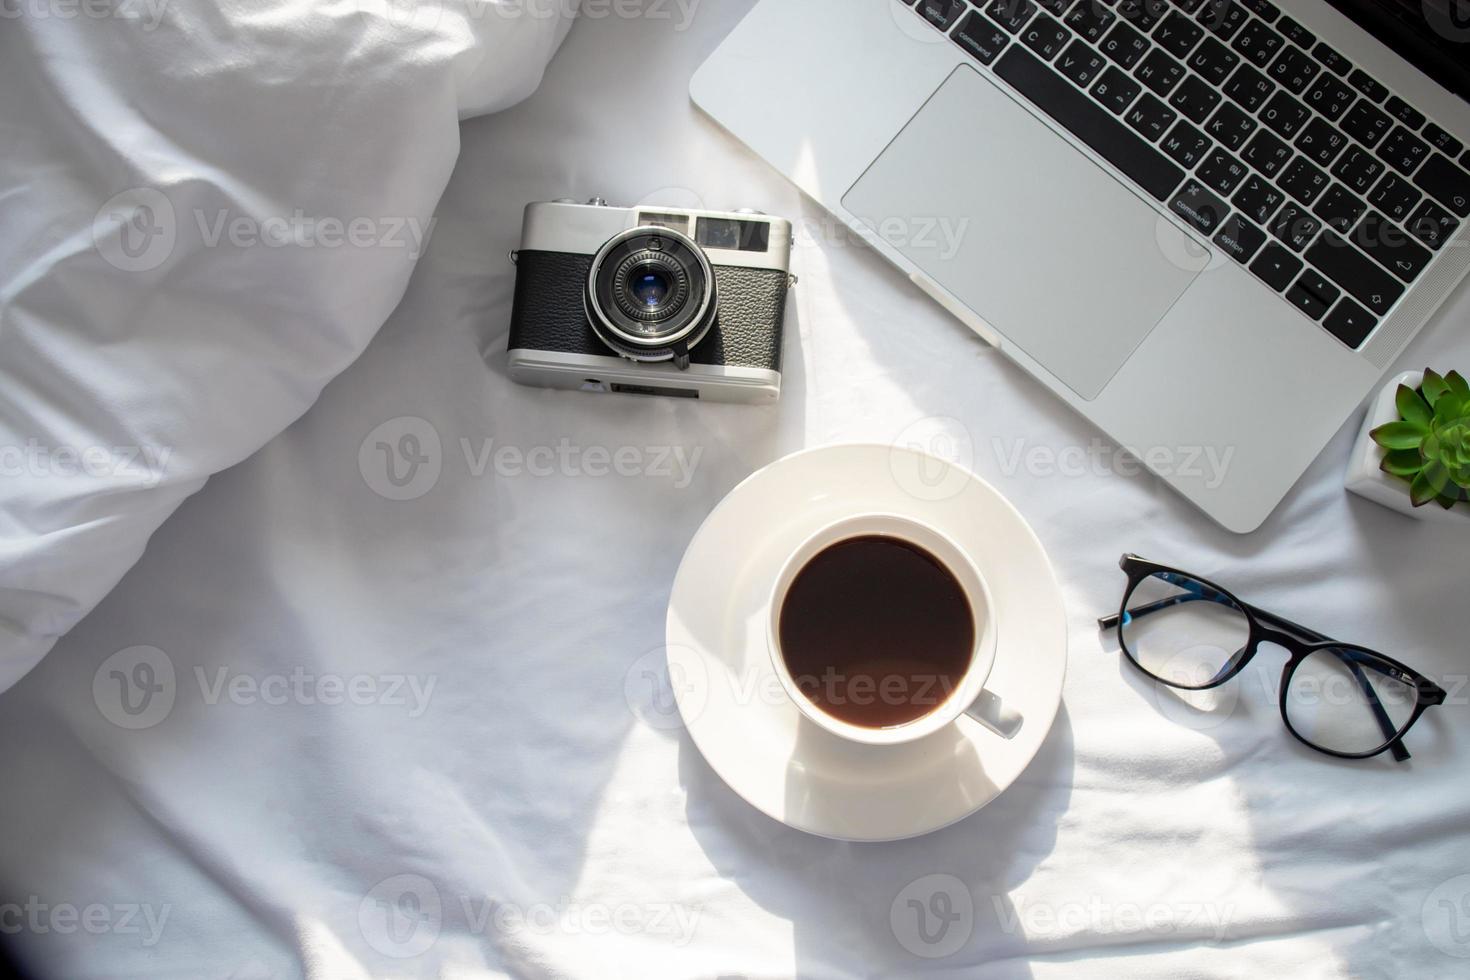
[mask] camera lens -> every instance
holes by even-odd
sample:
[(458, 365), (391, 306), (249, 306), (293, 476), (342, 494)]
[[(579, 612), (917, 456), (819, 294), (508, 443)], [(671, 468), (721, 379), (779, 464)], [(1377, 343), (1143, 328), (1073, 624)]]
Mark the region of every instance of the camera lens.
[(651, 309), (659, 307), (665, 302), (671, 290), (671, 284), (668, 276), (658, 269), (645, 265), (634, 269), (629, 275), (627, 287), (637, 303), (641, 304)]
[(594, 257), (585, 302), (589, 319), (602, 340), (617, 351), (635, 359), (665, 360), (701, 341), (715, 320), (717, 303), (713, 269), (701, 248), (686, 236), (672, 229), (648, 226), (625, 231), (607, 242)]

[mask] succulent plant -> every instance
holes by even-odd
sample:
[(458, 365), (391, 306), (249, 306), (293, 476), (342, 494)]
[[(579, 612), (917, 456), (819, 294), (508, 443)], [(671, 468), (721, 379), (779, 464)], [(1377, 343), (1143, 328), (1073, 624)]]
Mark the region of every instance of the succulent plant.
[(1370, 434), (1374, 441), (1386, 450), (1381, 470), (1408, 481), (1412, 503), (1417, 507), (1436, 501), (1447, 510), (1470, 499), (1470, 382), (1453, 370), (1444, 376), (1427, 369), (1419, 391), (1400, 384), (1395, 398), (1400, 420), (1377, 427)]

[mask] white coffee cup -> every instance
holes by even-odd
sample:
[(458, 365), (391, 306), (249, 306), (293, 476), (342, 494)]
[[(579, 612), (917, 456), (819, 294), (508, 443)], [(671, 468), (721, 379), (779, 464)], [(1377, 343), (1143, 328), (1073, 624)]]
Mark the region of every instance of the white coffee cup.
[[(998, 699), (984, 690), (995, 661), (998, 641), (995, 607), (988, 585), (973, 560), (951, 537), (924, 523), (895, 514), (873, 513), (844, 519), (826, 526), (804, 540), (788, 557), (777, 576), (771, 593), (767, 628), (770, 657), (774, 671), (790, 699), (807, 719), (829, 732), (849, 740), (875, 745), (891, 745), (912, 741), (933, 734), (968, 713), (987, 728), (1005, 738), (1012, 738), (1021, 725), (1019, 717), (1005, 712)], [(874, 536), (889, 537), (914, 545), (937, 559), (959, 583), (973, 617), (975, 638), (969, 662), (958, 683), (933, 710), (907, 723), (887, 728), (873, 728), (849, 723), (826, 712), (804, 693), (790, 671), (780, 646), (780, 619), (787, 595), (795, 579), (811, 560), (831, 546), (850, 539)]]

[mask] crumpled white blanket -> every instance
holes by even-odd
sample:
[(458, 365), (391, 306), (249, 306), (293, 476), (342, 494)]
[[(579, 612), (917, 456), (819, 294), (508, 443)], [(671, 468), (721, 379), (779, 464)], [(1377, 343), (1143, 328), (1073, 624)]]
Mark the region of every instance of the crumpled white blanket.
[[(396, 314), (299, 422), (181, 506), (114, 592), (0, 703), (0, 930), (44, 974), (75, 978), (597, 978), (641, 980), (916, 978), (1458, 978), (1470, 961), (1470, 759), (1463, 535), (1409, 520), (1342, 491), (1353, 418), (1259, 534), (1240, 539), (1216, 528), (947, 316), (688, 104), (686, 81), (751, 2), (646, 3), (666, 16), (623, 17), (592, 0), (532, 99), (468, 124), (431, 243)], [(666, 600), (682, 550), (706, 514), (742, 477), (794, 449), (846, 441), (908, 441), (929, 432), (1015, 501), (1054, 559), (1072, 634), (1062, 713), (1023, 779), (977, 815), (923, 839), (866, 847), (813, 838), (764, 818), (726, 788), (668, 716), (654, 687)], [(770, 410), (547, 392), (512, 385), (502, 364), (522, 209), (526, 201), (590, 197), (753, 208), (794, 218), (799, 230), (783, 401)], [(1270, 655), (1205, 711), (1142, 684), (1092, 622), (1119, 602), (1125, 549), (1195, 570), (1294, 620), (1395, 654), (1457, 692), (1409, 735), (1410, 764), (1334, 762), (1294, 744), (1272, 700), (1281, 660)], [(1470, 293), (1462, 291), (1394, 369), (1470, 367)], [(415, 476), (394, 447), (419, 434)]]
[(575, 0), (336, 0), (330, 3), (121, 0), (93, 4), (44, 1), (7, 6), (0, 33), (0, 481), (0, 691), (14, 683), (119, 580), (161, 522), (209, 476), (244, 459), (304, 413), (328, 381), (354, 360), (397, 304), (433, 229), (433, 213), (457, 158), (460, 119), (497, 111), (528, 96), (570, 24)]

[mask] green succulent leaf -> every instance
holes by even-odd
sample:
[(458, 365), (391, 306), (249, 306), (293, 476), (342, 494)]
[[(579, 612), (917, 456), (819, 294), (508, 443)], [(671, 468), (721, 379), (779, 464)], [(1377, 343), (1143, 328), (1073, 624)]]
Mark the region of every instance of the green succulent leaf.
[(1453, 391), (1448, 391), (1433, 404), (1433, 418), (1441, 423), (1464, 418), (1470, 408), (1470, 397), (1460, 395)]
[(1374, 441), (1386, 449), (1392, 450), (1405, 449), (1417, 449), (1429, 433), (1429, 427), (1406, 421), (1399, 421), (1385, 424), (1374, 429), (1370, 434)]
[(1463, 398), (1470, 398), (1470, 382), (1457, 371), (1451, 371), (1444, 376), (1444, 380), (1449, 389), (1457, 393)]
[(1434, 499), (1444, 510), (1451, 510), (1458, 501), (1454, 498), (1441, 494)]
[(1384, 472), (1407, 479), (1411, 479), (1420, 472), (1423, 466), (1423, 458), (1417, 450), (1411, 449), (1391, 450), (1385, 454), (1381, 467)]
[(1424, 379), (1421, 386), (1424, 397), (1431, 406), (1435, 404), (1442, 395), (1450, 389), (1444, 378), (1432, 369), (1426, 369), (1424, 373)]
[(1424, 506), (1440, 494), (1432, 487), (1423, 473), (1421, 471), (1413, 480), (1410, 487), (1410, 495), (1413, 506), (1418, 507)]
[(1437, 495), (1449, 493), (1451, 485), (1449, 470), (1440, 459), (1427, 459), (1420, 474)]
[(1401, 418), (1406, 421), (1419, 425), (1428, 426), (1436, 415), (1429, 402), (1416, 391), (1406, 385), (1400, 384), (1396, 393), (1396, 405)]

